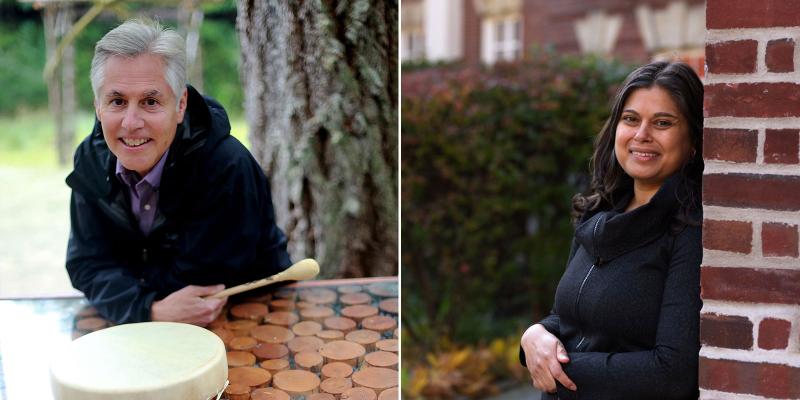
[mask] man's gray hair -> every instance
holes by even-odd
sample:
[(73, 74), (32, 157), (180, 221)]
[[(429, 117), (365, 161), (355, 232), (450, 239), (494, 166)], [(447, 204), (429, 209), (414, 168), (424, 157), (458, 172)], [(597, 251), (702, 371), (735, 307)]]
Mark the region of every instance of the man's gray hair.
[(164, 28), (156, 21), (145, 19), (133, 19), (125, 22), (109, 32), (97, 42), (90, 72), (91, 83), (95, 98), (98, 99), (105, 75), (105, 66), (109, 58), (116, 56), (135, 57), (144, 54), (151, 54), (159, 56), (163, 59), (165, 67), (164, 71), (165, 79), (172, 90), (178, 104), (186, 85), (186, 63), (185, 40), (173, 30)]

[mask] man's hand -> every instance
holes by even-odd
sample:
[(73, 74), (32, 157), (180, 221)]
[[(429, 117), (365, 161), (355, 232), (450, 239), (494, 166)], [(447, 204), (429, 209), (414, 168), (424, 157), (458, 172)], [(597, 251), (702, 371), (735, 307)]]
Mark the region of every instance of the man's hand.
[(227, 300), (227, 297), (220, 299), (203, 299), (202, 296), (207, 296), (218, 292), (224, 289), (224, 285), (206, 286), (196, 286), (190, 285), (179, 290), (173, 293), (161, 300), (153, 302), (151, 309), (151, 321), (167, 321), (188, 323), (201, 326), (205, 326), (214, 321), (221, 311)]
[(560, 364), (569, 362), (568, 356), (561, 341), (549, 332), (541, 324), (535, 324), (527, 329), (521, 338), (521, 345), (525, 354), (527, 367), (529, 371), (535, 387), (540, 390), (550, 393), (556, 392), (556, 380), (568, 389), (574, 391), (578, 388), (565, 373)]

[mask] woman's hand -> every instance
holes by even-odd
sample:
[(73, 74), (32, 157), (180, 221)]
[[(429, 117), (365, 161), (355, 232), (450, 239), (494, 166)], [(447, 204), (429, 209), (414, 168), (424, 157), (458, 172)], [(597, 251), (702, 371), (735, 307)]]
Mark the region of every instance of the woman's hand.
[(535, 387), (540, 390), (550, 393), (556, 392), (556, 380), (567, 388), (574, 391), (578, 388), (563, 371), (561, 364), (569, 362), (569, 358), (563, 345), (558, 338), (550, 333), (541, 324), (535, 324), (527, 329), (521, 339), (521, 345), (525, 355), (526, 363)]

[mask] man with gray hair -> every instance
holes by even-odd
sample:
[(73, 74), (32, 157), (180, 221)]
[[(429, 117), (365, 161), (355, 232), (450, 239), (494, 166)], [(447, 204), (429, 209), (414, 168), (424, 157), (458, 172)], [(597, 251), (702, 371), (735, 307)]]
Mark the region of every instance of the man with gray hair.
[(159, 320), (208, 325), (220, 312), (226, 300), (203, 299), (229, 286), (272, 275), (290, 266), (285, 237), (275, 223), (268, 182), (259, 165), (243, 145), (229, 134), (230, 126), (225, 110), (213, 99), (205, 97), (186, 84), (184, 39), (150, 20), (129, 20), (106, 34), (97, 44), (90, 71), (97, 119), (93, 131), (76, 149), (73, 172), (66, 179), (71, 189), (71, 226), (66, 265), (73, 286), (82, 291), (103, 316), (117, 323)]

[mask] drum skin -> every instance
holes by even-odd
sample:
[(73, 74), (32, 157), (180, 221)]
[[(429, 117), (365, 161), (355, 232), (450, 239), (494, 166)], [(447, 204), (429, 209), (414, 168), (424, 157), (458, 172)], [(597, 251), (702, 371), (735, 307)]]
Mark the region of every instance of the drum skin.
[(210, 331), (193, 325), (169, 322), (147, 322), (116, 326), (88, 334), (73, 341), (55, 355), (50, 368), (52, 388), (55, 400), (138, 400), (142, 399), (179, 400), (204, 400), (215, 398), (225, 385), (228, 373), (225, 346), (219, 337)]

